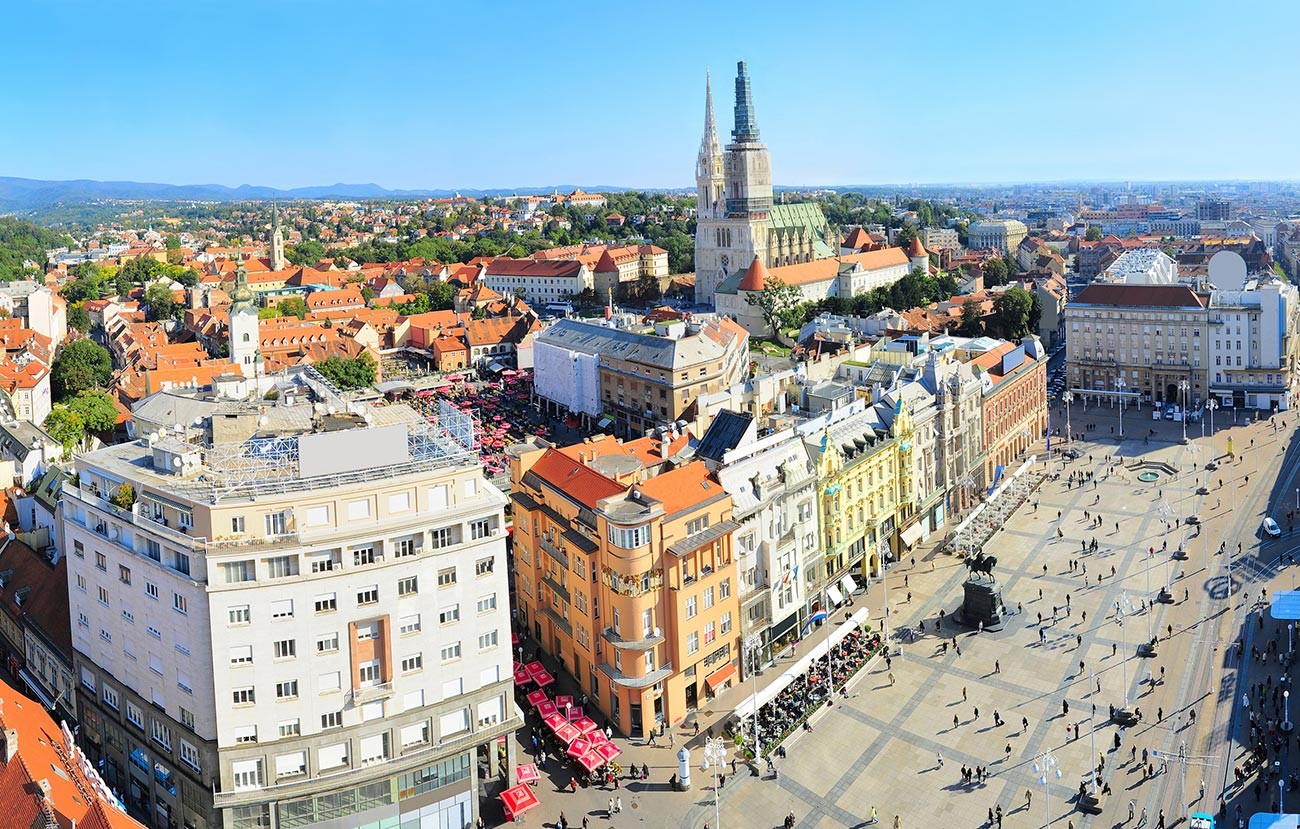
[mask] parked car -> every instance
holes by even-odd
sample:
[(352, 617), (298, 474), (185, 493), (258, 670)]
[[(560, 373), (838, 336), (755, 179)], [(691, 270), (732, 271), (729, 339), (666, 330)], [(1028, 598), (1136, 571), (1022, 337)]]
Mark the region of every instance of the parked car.
[(1274, 519), (1270, 517), (1266, 517), (1263, 522), (1263, 530), (1269, 537), (1276, 538), (1281, 537), (1282, 533), (1279, 526)]

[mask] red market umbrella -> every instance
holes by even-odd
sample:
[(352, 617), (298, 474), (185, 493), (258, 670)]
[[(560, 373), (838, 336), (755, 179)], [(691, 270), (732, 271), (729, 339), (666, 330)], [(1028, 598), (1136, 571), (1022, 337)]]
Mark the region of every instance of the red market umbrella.
[(588, 717), (583, 716), (573, 720), (573, 725), (579, 729), (584, 735), (599, 731), (598, 725)]
[(609, 741), (603, 731), (597, 729), (584, 735), (591, 745), (593, 749), (597, 748)]
[(553, 733), (560, 727), (566, 724), (564, 717), (558, 713), (546, 714), (542, 715), (542, 721)]
[(602, 765), (605, 761), (602, 759), (597, 751), (590, 751), (577, 759), (577, 763), (582, 766), (585, 770), (589, 772), (593, 771)]
[(574, 701), (572, 695), (557, 695), (555, 701), (557, 708), (563, 711), (573, 706)]
[(590, 743), (586, 739), (578, 738), (571, 743), (566, 753), (570, 757), (577, 759), (581, 757), (590, 751), (591, 747)]
[(554, 677), (544, 670), (539, 674), (532, 674), (532, 679), (540, 688), (544, 688), (555, 682)]
[(547, 700), (536, 706), (539, 715), (545, 718), (553, 714), (560, 717), (563, 722), (563, 715), (559, 713), (558, 709), (552, 701)]
[(554, 729), (555, 736), (567, 745), (578, 739), (581, 735), (577, 728), (566, 722), (565, 722)]
[(541, 804), (532, 788), (524, 784), (520, 784), (506, 790), (500, 795), (505, 811), (505, 815), (508, 820), (513, 820)]
[(516, 778), (520, 784), (527, 784), (534, 783), (540, 780), (540, 775), (536, 766), (533, 762), (516, 766)]
[[(512, 632), (512, 645), (518, 645), (519, 641), (518, 634)], [(521, 667), (520, 663), (514, 662), (515, 670), (517, 670)]]
[(514, 672), (514, 683), (521, 686), (533, 681), (533, 676), (523, 669), (519, 669)]
[(605, 762), (609, 762), (621, 755), (622, 751), (613, 742), (606, 742), (594, 750)]
[(525, 669), (529, 672), (530, 675), (547, 672), (544, 666), (540, 661), (535, 660), (525, 665)]
[(544, 690), (538, 689), (527, 694), (526, 699), (532, 707), (536, 707), (548, 700), (548, 698)]

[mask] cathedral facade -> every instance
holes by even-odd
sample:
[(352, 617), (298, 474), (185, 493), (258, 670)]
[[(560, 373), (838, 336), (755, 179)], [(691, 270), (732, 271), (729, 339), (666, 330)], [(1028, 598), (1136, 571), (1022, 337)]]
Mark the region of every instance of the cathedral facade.
[(766, 145), (760, 141), (746, 65), (741, 60), (736, 77), (733, 140), (723, 149), (718, 139), (710, 83), (706, 80), (705, 127), (697, 159), (696, 172), (698, 204), (695, 244), (696, 302), (713, 304), (716, 289), (729, 275), (746, 270), (756, 256), (770, 268), (834, 256), (839, 246), (818, 206), (811, 204), (774, 204), (770, 158)]

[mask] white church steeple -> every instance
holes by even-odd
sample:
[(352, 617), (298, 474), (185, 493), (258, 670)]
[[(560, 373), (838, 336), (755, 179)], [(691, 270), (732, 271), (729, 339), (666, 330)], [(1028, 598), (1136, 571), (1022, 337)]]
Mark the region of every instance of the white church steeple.
[(724, 180), (722, 151), (717, 132), (711, 90), (711, 78), (706, 71), (706, 100), (705, 125), (698, 156), (696, 173), (697, 181), (698, 213), (702, 215), (712, 215), (716, 206), (722, 202)]

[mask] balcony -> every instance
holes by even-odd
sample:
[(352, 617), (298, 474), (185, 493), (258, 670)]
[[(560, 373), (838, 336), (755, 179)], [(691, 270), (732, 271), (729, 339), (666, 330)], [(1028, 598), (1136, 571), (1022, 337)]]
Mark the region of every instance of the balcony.
[(539, 545), (545, 553), (567, 570), (570, 566), (569, 560), (566, 550), (545, 535), (540, 535), (537, 539)]
[(358, 706), (365, 703), (388, 698), (394, 694), (394, 684), (390, 681), (356, 688), (349, 692), (348, 699), (349, 705)]
[(626, 639), (614, 632), (612, 628), (607, 627), (602, 630), (601, 637), (616, 648), (624, 650), (639, 651), (645, 651), (663, 643), (665, 639), (661, 628), (654, 628), (650, 635), (640, 639)]

